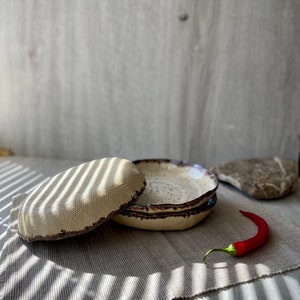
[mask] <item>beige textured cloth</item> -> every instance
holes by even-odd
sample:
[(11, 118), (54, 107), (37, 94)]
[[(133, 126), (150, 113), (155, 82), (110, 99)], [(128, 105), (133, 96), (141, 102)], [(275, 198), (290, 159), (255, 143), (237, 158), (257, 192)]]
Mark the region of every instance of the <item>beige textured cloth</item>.
[[(122, 294), (127, 299), (169, 299), (203, 294), (208, 291), (224, 288), (261, 277), (300, 268), (300, 222), (298, 217), (300, 212), (299, 191), (281, 200), (256, 201), (225, 185), (221, 184), (218, 190), (219, 199), (214, 211), (203, 222), (188, 230), (177, 232), (164, 232), (146, 231), (124, 227), (110, 222), (85, 235), (54, 242), (39, 242), (28, 244), (22, 241), (17, 234), (17, 214), (19, 205), (24, 198), (23, 194), (14, 198), (7, 238), (1, 259), (0, 295), (6, 299), (88, 299), (119, 299)], [(239, 213), (238, 209), (253, 211), (266, 219), (270, 227), (270, 237), (268, 243), (258, 250), (239, 258), (233, 257), (223, 253), (213, 253), (207, 260), (207, 266), (201, 262), (203, 255), (209, 248), (227, 246), (232, 242), (248, 238), (256, 233), (256, 227), (250, 220)]]

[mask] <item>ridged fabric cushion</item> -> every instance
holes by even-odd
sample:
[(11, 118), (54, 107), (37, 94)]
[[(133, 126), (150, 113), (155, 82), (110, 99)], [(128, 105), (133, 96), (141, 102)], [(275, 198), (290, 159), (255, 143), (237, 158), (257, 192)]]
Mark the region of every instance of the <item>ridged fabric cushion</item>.
[(69, 169), (40, 184), (36, 189), (27, 196), (21, 206), (18, 217), (18, 230), (20, 237), (29, 242), (40, 240), (56, 240), (84, 233), (93, 229), (107, 220), (111, 218), (118, 212), (134, 202), (143, 191), (146, 183), (144, 176), (133, 163), (128, 160), (120, 158), (103, 158), (103, 159), (91, 161)]

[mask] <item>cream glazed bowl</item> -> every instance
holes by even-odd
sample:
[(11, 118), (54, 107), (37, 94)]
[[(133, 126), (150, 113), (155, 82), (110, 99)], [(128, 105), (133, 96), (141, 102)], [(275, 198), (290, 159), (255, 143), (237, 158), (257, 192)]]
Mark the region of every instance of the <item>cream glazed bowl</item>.
[(216, 191), (218, 186), (218, 181), (215, 175), (199, 165), (177, 160), (163, 159), (146, 159), (144, 160), (138, 160), (133, 162), (145, 177), (146, 182), (146, 186), (144, 191), (135, 203), (119, 213), (112, 219), (116, 222), (124, 225), (141, 229), (154, 230), (182, 230), (187, 229), (195, 225), (205, 218), (213, 209), (217, 201)]

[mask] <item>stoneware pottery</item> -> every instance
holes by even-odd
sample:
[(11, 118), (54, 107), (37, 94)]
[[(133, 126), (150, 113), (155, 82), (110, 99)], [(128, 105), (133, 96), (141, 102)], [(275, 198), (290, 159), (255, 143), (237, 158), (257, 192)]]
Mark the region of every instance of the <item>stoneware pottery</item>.
[(144, 175), (147, 183), (146, 188), (135, 203), (115, 216), (113, 220), (121, 224), (137, 228), (151, 230), (182, 230), (192, 227), (206, 217), (212, 210), (216, 203), (217, 199), (215, 194), (218, 186), (217, 178), (211, 173), (200, 165), (180, 161), (164, 159), (147, 159), (143, 160), (134, 161), (135, 164)]
[(56, 240), (85, 233), (93, 229), (104, 222), (110, 219), (121, 210), (125, 209), (129, 205), (135, 202), (144, 189), (145, 185), (145, 177), (139, 170), (137, 166), (128, 160), (120, 158), (103, 158), (103, 159), (91, 161), (71, 168), (43, 182), (26, 197), (19, 210), (18, 223), (18, 231), (21, 238), (29, 242), (40, 240)]

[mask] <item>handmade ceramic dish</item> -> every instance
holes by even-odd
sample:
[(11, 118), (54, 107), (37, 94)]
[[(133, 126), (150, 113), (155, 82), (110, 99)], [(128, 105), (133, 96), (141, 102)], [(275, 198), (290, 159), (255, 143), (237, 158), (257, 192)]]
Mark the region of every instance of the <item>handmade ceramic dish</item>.
[(140, 172), (144, 174), (147, 184), (144, 191), (135, 203), (115, 216), (114, 221), (129, 226), (143, 229), (156, 230), (180, 230), (192, 227), (206, 217), (212, 210), (217, 200), (215, 195), (218, 184), (216, 176), (198, 164), (192, 164), (185, 162), (175, 160), (161, 159), (148, 159), (142, 160), (134, 161)]
[(175, 212), (171, 212), (161, 213), (157, 212), (152, 214), (148, 214), (126, 210), (115, 216), (113, 220), (118, 223), (124, 225), (140, 229), (149, 230), (185, 230), (194, 226), (204, 219), (204, 218), (210, 214), (214, 207), (217, 201), (216, 193), (213, 197), (208, 200), (203, 204), (199, 206), (185, 210)]
[(18, 228), (19, 236), (28, 242), (43, 240), (56, 240), (82, 234), (92, 230), (103, 223), (110, 219), (120, 211), (135, 202), (144, 189), (145, 185), (145, 177), (131, 161), (122, 158), (112, 157), (84, 163), (66, 170), (43, 182), (27, 196), (20, 207), (18, 219)]

